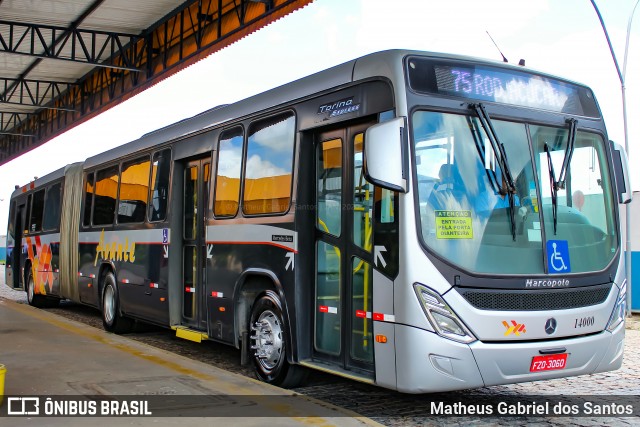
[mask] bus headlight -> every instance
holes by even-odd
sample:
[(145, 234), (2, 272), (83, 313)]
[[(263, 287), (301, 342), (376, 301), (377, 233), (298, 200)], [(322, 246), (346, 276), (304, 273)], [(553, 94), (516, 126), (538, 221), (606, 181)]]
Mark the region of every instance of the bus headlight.
[(436, 331), (439, 335), (452, 340), (464, 343), (469, 343), (477, 340), (438, 293), (422, 284), (414, 283), (414, 289), (424, 311), (426, 316)]
[(610, 318), (606, 329), (611, 332), (617, 328), (625, 319), (626, 309), (626, 296), (627, 280), (625, 279), (622, 285), (615, 305)]

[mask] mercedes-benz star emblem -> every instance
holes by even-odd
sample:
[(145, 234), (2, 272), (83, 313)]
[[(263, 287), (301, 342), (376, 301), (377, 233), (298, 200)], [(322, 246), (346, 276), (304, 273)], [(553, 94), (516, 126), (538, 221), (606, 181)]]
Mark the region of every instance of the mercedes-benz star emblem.
[(545, 332), (549, 335), (551, 335), (555, 333), (557, 325), (557, 322), (555, 318), (550, 318), (546, 320), (545, 328)]

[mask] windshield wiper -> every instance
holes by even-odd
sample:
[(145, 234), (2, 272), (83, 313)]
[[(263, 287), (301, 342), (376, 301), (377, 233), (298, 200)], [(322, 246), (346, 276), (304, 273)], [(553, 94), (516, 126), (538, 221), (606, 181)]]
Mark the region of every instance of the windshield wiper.
[(489, 183), (496, 194), (499, 194), (501, 190), (501, 184), (498, 179), (498, 177), (495, 170), (491, 167), (487, 168), (487, 158), (490, 154), (488, 147), (484, 147), (481, 137), (480, 131), (471, 118), (472, 117), (467, 117), (467, 123), (470, 129), (478, 154), (480, 158), (485, 164), (485, 172), (487, 176)]
[(491, 119), (482, 103), (475, 104), (469, 106), (475, 110), (479, 118), (481, 125), (491, 144), (493, 151), (502, 173), (502, 184), (499, 193), (503, 196), (507, 195), (509, 198), (509, 213), (512, 235), (514, 242), (516, 239), (515, 209), (515, 196), (516, 190), (512, 174), (508, 162), (504, 145), (500, 142), (497, 134), (492, 125)]
[(566, 173), (570, 164), (574, 150), (575, 141), (577, 126), (577, 120), (572, 118), (566, 120), (570, 127), (569, 132), (567, 145), (560, 174), (558, 178), (557, 184), (558, 188), (563, 189), (565, 188), (566, 177)]
[(565, 189), (566, 183), (566, 174), (570, 164), (574, 150), (576, 132), (577, 130), (577, 120), (572, 118), (565, 120), (569, 125), (569, 130), (568, 139), (560, 174), (557, 180), (556, 179), (550, 152), (552, 151), (549, 146), (545, 141), (544, 150), (547, 155), (551, 192), (554, 235), (557, 235), (557, 210), (558, 206), (557, 197), (558, 190)]
[(544, 146), (544, 150), (547, 155), (548, 165), (548, 170), (550, 181), (551, 196), (552, 206), (553, 224), (554, 228), (554, 235), (558, 234), (557, 233), (557, 197), (558, 185), (556, 180), (555, 175), (554, 169), (551, 157), (549, 145), (545, 142)]

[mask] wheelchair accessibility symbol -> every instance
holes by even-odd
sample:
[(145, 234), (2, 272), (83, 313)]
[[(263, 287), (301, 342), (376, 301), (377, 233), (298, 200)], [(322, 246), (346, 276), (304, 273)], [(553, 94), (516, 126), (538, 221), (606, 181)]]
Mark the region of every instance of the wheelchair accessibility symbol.
[(554, 274), (567, 273), (571, 272), (568, 241), (564, 240), (549, 240), (547, 243), (547, 254), (549, 269), (549, 273)]

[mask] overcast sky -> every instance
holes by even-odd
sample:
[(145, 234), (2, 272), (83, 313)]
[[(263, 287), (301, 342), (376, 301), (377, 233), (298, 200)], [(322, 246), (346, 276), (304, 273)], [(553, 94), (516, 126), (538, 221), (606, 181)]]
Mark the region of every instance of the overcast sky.
[[(603, 112), (610, 138), (624, 145), (620, 82), (596, 14), (589, 0), (316, 0), (311, 4), (186, 69), (142, 93), (0, 168), (0, 235), (6, 230), (10, 194), (16, 184), (22, 185), (39, 176), (137, 138), (143, 134), (221, 104), (230, 103), (368, 53), (391, 48), (403, 48), (468, 55), (497, 60), (502, 59), (487, 34), (487, 30), (512, 64), (525, 58), (527, 67), (586, 84), (593, 89)], [(633, 188), (640, 191), (640, 169), (637, 165), (640, 152), (640, 16), (636, 16), (632, 27), (626, 76), (630, 155)], [(598, 4), (611, 38), (620, 67), (623, 63), (628, 19), (636, 0), (598, 0)]]

